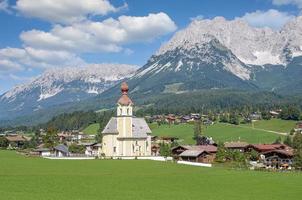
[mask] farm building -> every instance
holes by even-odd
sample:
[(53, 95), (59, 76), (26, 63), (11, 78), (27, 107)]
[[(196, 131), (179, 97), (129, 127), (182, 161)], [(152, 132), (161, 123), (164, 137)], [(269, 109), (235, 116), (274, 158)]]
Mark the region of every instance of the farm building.
[(293, 151), (279, 150), (271, 150), (273, 151), (264, 152), (263, 155), (264, 156), (263, 163), (267, 168), (273, 168), (278, 169), (280, 168), (285, 169), (289, 169), (292, 167), (293, 159)]
[(80, 145), (86, 146), (85, 147), (85, 155), (90, 156), (99, 156), (101, 151), (101, 144), (99, 143), (93, 142), (95, 143), (81, 143)]
[(33, 152), (38, 154), (38, 155), (43, 157), (46, 156), (50, 156), (51, 154), (51, 150), (48, 148), (38, 148), (40, 149), (33, 150)]
[(9, 143), (9, 147), (7, 148), (22, 148), (25, 143), (25, 142), (29, 141), (29, 138), (25, 137), (21, 135), (13, 134), (15, 135), (9, 135), (5, 137), (8, 141)]
[(224, 145), (226, 149), (233, 150), (239, 150), (240, 152), (244, 152), (248, 146), (249, 144), (245, 142), (240, 142), (241, 141), (237, 142), (226, 142)]
[(282, 144), (259, 144), (255, 145), (248, 145), (247, 150), (249, 151), (253, 150), (257, 151), (260, 155), (260, 159), (259, 161), (267, 168), (274, 168), (278, 169), (280, 168), (284, 169), (287, 168), (291, 168), (293, 156), (293, 152), (294, 152), (292, 148), (286, 145)]
[(262, 153), (275, 150), (279, 150), (292, 151), (292, 148), (286, 145), (282, 144), (251, 144), (246, 147), (247, 151), (255, 150), (256, 151), (259, 153)]
[(172, 148), (172, 154), (174, 158), (187, 161), (200, 162), (210, 163), (214, 161), (217, 151), (217, 147), (213, 145), (197, 145), (193, 146), (185, 145), (182, 145)]
[(69, 156), (69, 152), (68, 147), (62, 144), (60, 144), (55, 147), (54, 148), (54, 155), (57, 157), (65, 157)]
[(208, 152), (204, 150), (186, 150), (179, 155), (180, 160), (192, 162), (208, 163), (212, 163), (213, 162), (215, 158), (215, 154), (213, 153)]
[(102, 146), (102, 153), (106, 156), (151, 156), (151, 131), (149, 127), (144, 118), (137, 118), (133, 116), (133, 104), (132, 100), (128, 96), (128, 85), (124, 82), (121, 86), (122, 95), (118, 101), (117, 106), (117, 113), (116, 117), (112, 117), (102, 132), (103, 137)]

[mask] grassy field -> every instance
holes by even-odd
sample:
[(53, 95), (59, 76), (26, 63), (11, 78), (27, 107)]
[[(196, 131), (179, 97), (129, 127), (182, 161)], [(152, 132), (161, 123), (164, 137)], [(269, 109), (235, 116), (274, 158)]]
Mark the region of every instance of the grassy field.
[(152, 161), (130, 160), (88, 160), (84, 161), (74, 160), (48, 160), (40, 158), (27, 158), (20, 155), (16, 155), (15, 152), (0, 151), (0, 199), (11, 200), (21, 199), (24, 200), (67, 200), (71, 199), (76, 200), (91, 200), (108, 199), (112, 200), (155, 199), (167, 200), (165, 199), (182, 200), (186, 199), (217, 200), (272, 200), (293, 200), (300, 199), (302, 194), (302, 174), (296, 173), (277, 173), (259, 172), (240, 170), (229, 170), (218, 168), (205, 168), (179, 165), (171, 163)]
[[(203, 129), (204, 134), (207, 136), (211, 136), (216, 142), (235, 141), (239, 140), (244, 141), (251, 143), (271, 143), (275, 141), (280, 135), (273, 133), (261, 130), (252, 129), (251, 127), (244, 127), (227, 124), (218, 123)], [(193, 134), (193, 125), (185, 124), (173, 125), (170, 127), (167, 125), (161, 125), (159, 128), (156, 124), (152, 124), (151, 127), (152, 131), (152, 135), (165, 136), (174, 136), (184, 140), (182, 143), (189, 144), (193, 144), (194, 142), (192, 138)]]
[(96, 135), (98, 131), (100, 126), (99, 127), (99, 123), (95, 123), (93, 124), (92, 124), (85, 128), (83, 131), (84, 134), (92, 135)]
[[(291, 129), (293, 129), (295, 126), (296, 125), (296, 121), (286, 120), (276, 119), (272, 119), (270, 120), (265, 120), (255, 121), (254, 124), (254, 128), (268, 130), (285, 133), (289, 133)], [(248, 124), (244, 126), (247, 126), (252, 127), (252, 124)]]

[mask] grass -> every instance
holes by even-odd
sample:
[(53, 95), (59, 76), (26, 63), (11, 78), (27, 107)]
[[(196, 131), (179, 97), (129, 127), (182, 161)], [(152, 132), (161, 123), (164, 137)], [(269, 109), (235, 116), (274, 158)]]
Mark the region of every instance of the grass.
[[(251, 143), (271, 143), (275, 141), (279, 136), (277, 134), (261, 130), (252, 129), (252, 128), (248, 126), (244, 127), (220, 123), (216, 124), (203, 129), (204, 134), (213, 138), (216, 142), (235, 141), (239, 140), (244, 141)], [(172, 126), (170, 128), (169, 125), (161, 125), (159, 128), (156, 124), (149, 125), (152, 130), (152, 135), (163, 136), (172, 136), (177, 137), (183, 140), (182, 143), (187, 144), (195, 144), (192, 138), (194, 126), (189, 124), (170, 125)]]
[(165, 162), (134, 160), (88, 160), (84, 161), (76, 160), (49, 160), (38, 158), (27, 158), (20, 155), (16, 155), (15, 152), (0, 151), (0, 199), (11, 200), (19, 199), (26, 200), (34, 200), (38, 199), (51, 200), (55, 199), (60, 200), (70, 199), (77, 200), (97, 200), (101, 199), (120, 200), (141, 199), (146, 200), (157, 199), (166, 200), (170, 199), (177, 200), (191, 199), (212, 200), (251, 200), (255, 199), (260, 200), (266, 200), (270, 199), (279, 200), (291, 200), (300, 199), (302, 194), (302, 173), (278, 173), (260, 172), (240, 170), (230, 170), (219, 168), (205, 168), (179, 165)]
[[(272, 119), (270, 120), (265, 120), (255, 121), (254, 124), (254, 128), (256, 128), (261, 129), (274, 131), (284, 133), (288, 133), (295, 127), (296, 123), (296, 121), (286, 120), (276, 119)], [(250, 127), (253, 125), (251, 124), (250, 124), (245, 125)]]
[(96, 135), (100, 127), (99, 123), (95, 123), (93, 124), (92, 124), (85, 128), (83, 131), (84, 134), (92, 135)]

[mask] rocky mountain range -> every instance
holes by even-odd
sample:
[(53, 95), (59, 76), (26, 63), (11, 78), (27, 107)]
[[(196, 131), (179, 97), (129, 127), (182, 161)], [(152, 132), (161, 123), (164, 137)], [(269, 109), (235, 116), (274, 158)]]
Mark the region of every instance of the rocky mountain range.
[(65, 68), (59, 68), (48, 70), (30, 82), (26, 84), (18, 86), (0, 96), (0, 119), (6, 119), (24, 115), (42, 110), (46, 110), (48, 108), (66, 103), (79, 102), (83, 100), (97, 95), (113, 86), (120, 81), (131, 76), (135, 71), (137, 67), (136, 66), (120, 64), (97, 64), (79, 68), (73, 67)]
[(125, 65), (97, 65), (79, 69), (69, 68), (48, 71), (28, 84), (17, 87), (0, 96), (0, 119), (7, 119), (7, 116), (14, 117), (45, 111), (51, 107), (71, 103), (76, 106), (88, 101), (92, 104), (97, 104), (102, 108), (102, 99), (119, 95), (118, 83), (126, 78), (133, 95), (138, 94), (142, 95), (146, 98), (151, 95), (172, 94), (179, 94), (204, 90), (217, 90), (268, 91), (283, 95), (302, 95), (302, 17), (298, 17), (287, 23), (279, 31), (268, 28), (257, 28), (249, 26), (246, 22), (241, 19), (227, 20), (221, 17), (217, 17), (213, 19), (195, 20), (186, 28), (177, 32), (167, 43), (163, 44), (155, 54), (150, 58), (146, 64), (137, 70), (133, 66)]

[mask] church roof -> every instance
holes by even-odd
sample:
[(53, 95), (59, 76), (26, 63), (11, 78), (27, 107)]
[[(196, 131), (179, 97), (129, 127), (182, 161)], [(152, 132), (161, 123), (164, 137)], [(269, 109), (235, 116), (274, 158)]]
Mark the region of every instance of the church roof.
[(103, 130), (102, 133), (105, 134), (112, 133), (110, 134), (117, 133), (118, 133), (117, 126), (117, 119), (116, 117), (112, 117)]
[(152, 133), (149, 127), (144, 118), (133, 118), (132, 123), (133, 123), (132, 126), (133, 137), (147, 137), (147, 134)]
[[(148, 136), (148, 134), (152, 133), (152, 132), (149, 127), (144, 118), (134, 118), (136, 117), (132, 118), (132, 136), (135, 138), (144, 138)], [(117, 117), (112, 117), (102, 132), (104, 134), (118, 134), (117, 125)]]

